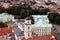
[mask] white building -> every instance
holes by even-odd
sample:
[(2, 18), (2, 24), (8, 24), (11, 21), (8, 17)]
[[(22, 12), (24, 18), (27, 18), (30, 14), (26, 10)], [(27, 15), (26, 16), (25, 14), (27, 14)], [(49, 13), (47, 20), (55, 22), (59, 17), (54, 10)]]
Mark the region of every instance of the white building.
[(25, 19), (24, 30), (24, 35), (27, 40), (29, 37), (32, 37), (32, 30), (31, 21), (28, 17)]
[[(34, 19), (35, 20), (35, 24), (34, 24), (33, 25), (31, 24), (31, 20), (29, 19), (28, 20), (25, 20), (25, 24), (24, 24), (24, 35), (27, 40), (29, 37), (32, 37), (32, 35), (44, 36), (44, 35), (50, 35), (51, 33), (52, 24), (49, 24), (48, 21), (45, 20), (47, 19), (47, 15), (44, 16), (42, 15), (42, 17), (41, 17), (41, 15), (33, 15), (35, 18)], [(38, 17), (39, 19), (37, 20)], [(44, 19), (45, 21), (43, 21)], [(42, 20), (43, 22), (41, 22)], [(44, 24), (43, 22), (45, 22)], [(32, 34), (33, 32), (34, 34)], [(44, 18), (42, 19), (42, 18)], [(40, 18), (41, 18), (41, 19)], [(39, 20), (40, 19), (40, 20)]]
[(51, 34), (51, 30), (52, 26), (51, 24), (34, 24), (36, 25), (32, 25), (32, 31), (39, 36), (50, 35)]
[(1, 14), (0, 15), (0, 21), (5, 22), (12, 21), (10, 20), (14, 21), (14, 16), (10, 15), (6, 14), (8, 13), (3, 13)]
[(52, 24), (49, 24), (49, 21), (47, 16), (49, 15), (33, 15), (34, 21), (35, 19), (35, 24), (32, 25), (32, 31), (38, 35), (47, 35), (51, 34), (51, 32)]
[[(31, 24), (31, 20), (29, 18), (23, 19), (19, 19), (17, 22), (17, 24), (14, 24), (13, 28), (14, 32), (17, 36), (17, 37), (21, 38), (19, 37), (25, 37), (27, 40), (30, 36), (31, 37), (34, 35), (42, 36), (45, 35), (50, 35), (51, 34), (51, 30), (52, 26), (53, 25), (49, 24), (49, 22), (47, 18), (47, 15), (33, 15), (34, 21), (35, 19), (35, 24)], [(24, 31), (21, 30), (22, 28), (23, 30)], [(19, 25), (19, 26), (18, 27), (18, 25)]]

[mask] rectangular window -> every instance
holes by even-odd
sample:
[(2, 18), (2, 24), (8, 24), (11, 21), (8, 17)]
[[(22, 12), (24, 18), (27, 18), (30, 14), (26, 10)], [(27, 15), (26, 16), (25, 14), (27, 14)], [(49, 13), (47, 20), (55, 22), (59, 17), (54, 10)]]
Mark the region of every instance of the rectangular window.
[(28, 32), (28, 36), (31, 36), (29, 34)]

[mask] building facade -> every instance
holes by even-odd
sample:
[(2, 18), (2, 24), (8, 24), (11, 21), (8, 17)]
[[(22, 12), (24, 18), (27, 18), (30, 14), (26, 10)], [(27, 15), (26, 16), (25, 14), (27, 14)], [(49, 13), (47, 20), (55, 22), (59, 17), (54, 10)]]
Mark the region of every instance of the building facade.
[(47, 35), (51, 35), (51, 31), (52, 25), (50, 24), (44, 24), (44, 27), (43, 24), (42, 24), (38, 26), (34, 26), (33, 24), (32, 29), (32, 30), (36, 35), (41, 36)]
[(27, 19), (25, 20), (24, 29), (24, 35), (27, 40), (29, 37), (32, 37), (32, 31), (31, 20)]

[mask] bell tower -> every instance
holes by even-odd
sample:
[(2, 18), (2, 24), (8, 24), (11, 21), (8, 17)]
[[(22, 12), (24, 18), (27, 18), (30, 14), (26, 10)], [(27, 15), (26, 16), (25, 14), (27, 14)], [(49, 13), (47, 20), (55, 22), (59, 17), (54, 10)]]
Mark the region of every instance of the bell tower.
[(31, 29), (32, 31), (31, 26), (31, 21), (28, 17), (25, 19), (24, 30), (24, 35), (26, 39), (27, 39), (32, 36), (32, 32)]

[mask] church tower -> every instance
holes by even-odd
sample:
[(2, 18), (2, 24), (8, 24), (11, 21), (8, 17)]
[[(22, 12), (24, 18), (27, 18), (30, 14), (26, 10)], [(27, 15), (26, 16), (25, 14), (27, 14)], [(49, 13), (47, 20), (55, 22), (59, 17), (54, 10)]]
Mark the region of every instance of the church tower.
[(31, 29), (32, 31), (31, 26), (31, 22), (30, 18), (27, 17), (25, 20), (24, 29), (24, 35), (26, 39), (27, 39), (32, 36), (32, 32)]

